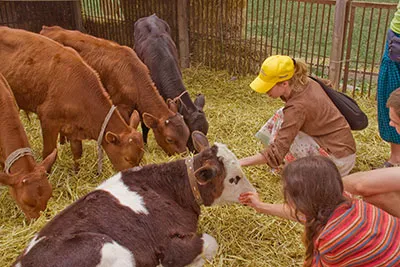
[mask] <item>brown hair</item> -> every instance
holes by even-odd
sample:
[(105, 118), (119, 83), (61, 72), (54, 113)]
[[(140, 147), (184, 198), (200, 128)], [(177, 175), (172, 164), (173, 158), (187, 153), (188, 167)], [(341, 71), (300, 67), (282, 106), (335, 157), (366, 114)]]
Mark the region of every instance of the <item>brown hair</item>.
[(389, 108), (393, 108), (393, 109), (396, 114), (396, 115), (400, 117), (400, 88), (398, 88), (392, 92), (389, 97), (387, 101), (386, 106)]
[(320, 156), (312, 156), (301, 158), (288, 164), (283, 171), (283, 189), (285, 202), (294, 207), (295, 212), (294, 216), (299, 220), (299, 214), (304, 215), (305, 223), (305, 229), (303, 241), (306, 248), (304, 266), (311, 266), (314, 252), (314, 242), (316, 238), (328, 221), (333, 212), (340, 204), (348, 201), (343, 195), (343, 185), (340, 174), (336, 166), (330, 159)]

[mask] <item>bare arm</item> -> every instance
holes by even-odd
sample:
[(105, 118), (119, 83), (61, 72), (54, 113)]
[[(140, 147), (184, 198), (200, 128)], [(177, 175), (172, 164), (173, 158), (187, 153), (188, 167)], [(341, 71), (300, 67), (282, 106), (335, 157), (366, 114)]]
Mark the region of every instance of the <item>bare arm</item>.
[(239, 162), (241, 166), (250, 166), (255, 165), (266, 164), (267, 162), (264, 156), (260, 153), (256, 154), (255, 155), (240, 159)]
[(298, 221), (292, 214), (294, 214), (294, 210), (289, 206), (286, 204), (274, 204), (266, 203), (262, 202), (259, 198), (258, 193), (252, 192), (248, 192), (246, 193), (242, 193), (239, 198), (240, 203), (252, 207), (258, 212), (268, 215), (278, 216), (279, 217), (299, 222)]
[(400, 167), (392, 167), (390, 168), (385, 168), (351, 174), (344, 177), (343, 178), (344, 189), (349, 192), (349, 193), (366, 197), (367, 196), (391, 192), (400, 191)]

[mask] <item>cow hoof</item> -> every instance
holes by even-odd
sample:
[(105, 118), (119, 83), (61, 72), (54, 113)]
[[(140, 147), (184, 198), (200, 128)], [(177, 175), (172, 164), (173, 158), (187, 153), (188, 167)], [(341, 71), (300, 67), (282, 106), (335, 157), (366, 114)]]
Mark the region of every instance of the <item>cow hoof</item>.
[(78, 174), (79, 170), (80, 172), (80, 168), (79, 164), (74, 164), (73, 170), (74, 172), (74, 174)]

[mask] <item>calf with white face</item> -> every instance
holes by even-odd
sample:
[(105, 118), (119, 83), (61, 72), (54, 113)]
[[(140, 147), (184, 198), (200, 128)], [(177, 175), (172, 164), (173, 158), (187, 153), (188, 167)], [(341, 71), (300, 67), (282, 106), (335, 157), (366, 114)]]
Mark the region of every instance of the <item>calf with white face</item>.
[(58, 215), (37, 234), (17, 260), (14, 266), (59, 266), (64, 266), (129, 267), (161, 266), (166, 267), (203, 266), (205, 259), (211, 259), (216, 254), (218, 247), (216, 240), (207, 234), (197, 235), (197, 226), (201, 204), (208, 206), (219, 204), (237, 202), (241, 193), (255, 190), (243, 173), (236, 157), (225, 145), (217, 143), (210, 148), (204, 134), (196, 131), (191, 135), (197, 150), (201, 152), (193, 157), (168, 163), (134, 168), (118, 173), (103, 183), (94, 191), (81, 198)]

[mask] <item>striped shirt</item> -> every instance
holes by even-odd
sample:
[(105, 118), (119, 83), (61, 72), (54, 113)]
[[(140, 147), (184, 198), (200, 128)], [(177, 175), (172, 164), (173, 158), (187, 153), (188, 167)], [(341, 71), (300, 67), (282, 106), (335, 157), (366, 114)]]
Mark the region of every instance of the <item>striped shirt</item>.
[(316, 240), (314, 244), (315, 250), (312, 266), (344, 266), (348, 267), (353, 266), (373, 267), (382, 266), (400, 266), (400, 229), (399, 218), (392, 216), (384, 211), (368, 203), (358, 199), (354, 199), (350, 204), (342, 204), (336, 209)]

